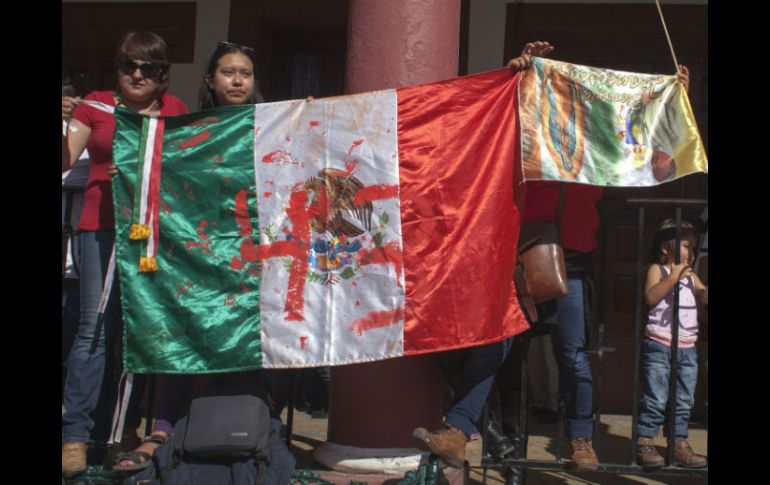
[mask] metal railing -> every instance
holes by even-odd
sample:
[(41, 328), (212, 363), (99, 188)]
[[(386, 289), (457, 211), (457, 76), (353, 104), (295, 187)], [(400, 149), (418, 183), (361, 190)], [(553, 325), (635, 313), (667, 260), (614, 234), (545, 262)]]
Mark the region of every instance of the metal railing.
[[(675, 466), (674, 454), (676, 405), (668, 406), (666, 418), (669, 432), (665, 466), (652, 470), (646, 469), (636, 463), (637, 440), (638, 436), (636, 429), (639, 407), (643, 282), (645, 276), (644, 243), (645, 208), (652, 206), (673, 206), (676, 220), (675, 239), (675, 265), (680, 263), (680, 242), (682, 235), (682, 208), (706, 206), (709, 201), (698, 199), (658, 199), (636, 198), (625, 201), (630, 205), (637, 207), (637, 266), (634, 347), (633, 401), (632, 420), (631, 455), (630, 464), (610, 463), (600, 463), (594, 472), (659, 476), (678, 476), (707, 477), (709, 468), (687, 468)], [(523, 345), (524, 351), (513, 357), (521, 359), (520, 389), (518, 399), (518, 429), (513, 438), (517, 446), (512, 454), (501, 460), (494, 460), (487, 451), (487, 411), (483, 417), (484, 440), (482, 451), (483, 482), (486, 483), (487, 468), (501, 469), (507, 485), (526, 484), (526, 470), (552, 470), (575, 472), (570, 461), (563, 461), (562, 451), (565, 440), (565, 412), (563, 400), (559, 401), (560, 426), (556, 438), (555, 460), (532, 460), (527, 458), (528, 438), (528, 417), (527, 394), (528, 366), (526, 350), (533, 335), (531, 331), (516, 337), (525, 340)], [(594, 443), (598, 446), (601, 434), (597, 432), (601, 417), (601, 398), (604, 352), (617, 352), (617, 348), (603, 346), (604, 334), (604, 314), (598, 323), (597, 347), (585, 350), (596, 356), (598, 367), (598, 383), (595, 387), (597, 397), (594, 409)], [(671, 345), (671, 369), (669, 383), (669, 402), (676, 403), (676, 388), (678, 376), (679, 284), (674, 286), (674, 297)], [(605, 237), (599, 240), (603, 247)]]

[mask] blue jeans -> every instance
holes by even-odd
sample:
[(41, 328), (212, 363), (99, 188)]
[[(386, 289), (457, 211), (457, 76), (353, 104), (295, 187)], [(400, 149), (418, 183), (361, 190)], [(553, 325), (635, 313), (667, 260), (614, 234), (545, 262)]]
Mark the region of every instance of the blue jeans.
[(80, 311), (80, 282), (78, 278), (63, 278), (62, 281), (62, 401), (63, 403), (64, 388), (66, 377), (67, 364), (72, 346), (79, 327)]
[(114, 377), (114, 360), (107, 350), (112, 350), (119, 323), (117, 281), (115, 281), (103, 319), (98, 318), (98, 307), (114, 239), (114, 231), (81, 232), (80, 261), (81, 282), (80, 295), (80, 320), (78, 330), (69, 356), (64, 394), (65, 413), (62, 417), (62, 442), (86, 442), (91, 439), (99, 441), (106, 439), (111, 425), (112, 414), (116, 398), (116, 381)]
[[(664, 427), (664, 436), (669, 437), (667, 413), (670, 408), (668, 400), (669, 394), (669, 388), (671, 348), (645, 337), (642, 347), (642, 381), (644, 388), (640, 403), (640, 411), (637, 423), (637, 432), (639, 436), (648, 437), (653, 437), (657, 436), (661, 423)], [(676, 402), (675, 439), (684, 439), (688, 438), (688, 423), (691, 410), (694, 403), (694, 395), (698, 372), (697, 351), (695, 347), (683, 349), (678, 349), (678, 376), (676, 394)]]
[(496, 343), (470, 348), (468, 357), (462, 370), (460, 380), (453, 402), (446, 416), (445, 423), (458, 427), (469, 438), (475, 431), (474, 425), (480, 417), (493, 383), (496, 373), (504, 362), (510, 349), (513, 338), (509, 338)]
[(569, 294), (557, 300), (557, 324), (551, 329), (551, 334), (555, 356), (559, 370), (559, 394), (565, 403), (566, 425), (566, 434), (569, 439), (581, 437), (592, 438), (593, 432), (592, 393), (592, 378), (589, 358), (585, 350), (588, 344), (584, 308), (584, 286), (582, 276), (577, 274), (568, 274)]

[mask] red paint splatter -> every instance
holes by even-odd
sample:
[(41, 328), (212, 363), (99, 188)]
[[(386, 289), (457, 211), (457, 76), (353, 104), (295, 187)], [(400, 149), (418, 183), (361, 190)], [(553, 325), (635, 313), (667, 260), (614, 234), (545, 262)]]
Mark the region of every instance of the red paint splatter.
[(250, 290), (250, 288), (242, 282), (241, 281), (242, 290), (244, 293), (248, 293)]
[(309, 127), (307, 131), (311, 131), (314, 128), (320, 126), (321, 123), (319, 121), (311, 120), (309, 123)]
[(188, 241), (184, 244), (188, 252), (192, 249), (196, 247), (201, 247), (203, 251), (209, 254), (212, 254), (210, 250), (211, 241), (209, 241), (209, 237), (202, 231), (207, 227), (208, 223), (204, 218), (201, 222), (196, 231), (200, 239), (200, 242)]
[(231, 261), (230, 266), (231, 269), (238, 270), (243, 268), (244, 264), (241, 260), (234, 256)]
[(359, 206), (375, 200), (380, 200), (384, 199), (397, 198), (399, 194), (399, 185), (391, 185), (381, 184), (379, 185), (374, 185), (365, 187), (357, 192), (354, 199), (354, 205)]
[(358, 254), (359, 258), (359, 265), (378, 264), (392, 264), (397, 274), (396, 284), (401, 288), (401, 276), (403, 268), (403, 254), (401, 249), (394, 240), (382, 246), (370, 250), (364, 249), (360, 250)]
[(209, 139), (211, 135), (209, 131), (205, 130), (186, 141), (182, 141), (178, 142), (179, 147), (185, 149), (194, 147)]
[(224, 306), (235, 306), (236, 298), (234, 295), (230, 295), (226, 297), (224, 304)]
[(171, 212), (171, 209), (169, 205), (165, 201), (161, 200), (160, 203), (160, 207), (162, 211), (168, 214), (172, 213)]
[(355, 301), (355, 306), (357, 307), (361, 305), (360, 301), (358, 300)]
[(360, 146), (364, 141), (364, 139), (357, 139), (359, 140), (355, 140), (351, 146), (348, 152), (348, 155), (352, 155), (353, 150)]
[(300, 346), (301, 350), (305, 350), (306, 348), (306, 342), (307, 338), (306, 336), (303, 336), (299, 337), (300, 342)]
[(404, 319), (404, 308), (400, 308), (395, 310), (379, 311), (372, 312), (366, 317), (354, 320), (350, 326), (349, 330), (356, 333), (361, 337), (364, 331), (390, 326), (398, 323)]
[(194, 288), (193, 287), (193, 283), (190, 280), (186, 280), (185, 282), (190, 289)]
[(263, 193), (263, 197), (266, 199), (268, 199), (272, 194), (272, 192), (269, 192), (267, 191)]
[(274, 185), (274, 181), (272, 180), (268, 180), (264, 182), (266, 183), (264, 184), (269, 185)]
[(282, 165), (286, 165), (291, 164), (297, 165), (298, 163), (292, 160), (292, 156), (290, 152), (278, 149), (263, 156), (262, 162), (267, 163), (277, 163)]
[(209, 116), (207, 117), (201, 118), (190, 123), (189, 124), (188, 126), (200, 127), (209, 125), (210, 124), (215, 124), (220, 122), (220, 120), (214, 117)]
[(292, 140), (291, 136), (287, 135), (285, 139), (287, 142), (291, 142)]
[(248, 212), (247, 197), (249, 193), (245, 190), (241, 190), (236, 194), (235, 203), (235, 215), (236, 221), (240, 228), (239, 236), (246, 236), (251, 235), (253, 231), (251, 221)]
[(177, 282), (176, 286), (177, 290), (176, 297), (178, 301), (183, 294), (186, 298), (187, 296), (187, 290), (183, 284)]

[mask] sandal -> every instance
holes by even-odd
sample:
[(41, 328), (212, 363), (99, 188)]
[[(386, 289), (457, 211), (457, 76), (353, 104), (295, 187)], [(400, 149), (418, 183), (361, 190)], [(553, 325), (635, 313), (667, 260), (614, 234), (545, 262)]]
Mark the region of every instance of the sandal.
[[(133, 450), (129, 452), (122, 452), (117, 454), (115, 458), (115, 465), (111, 468), (115, 471), (136, 471), (146, 469), (152, 462), (152, 455), (144, 451)], [(143, 443), (152, 443), (158, 445), (153, 448), (153, 455), (155, 450), (155, 449), (169, 441), (170, 437), (160, 437), (157, 435), (150, 435), (143, 440)], [(130, 461), (132, 464), (123, 465), (119, 464), (123, 461)]]

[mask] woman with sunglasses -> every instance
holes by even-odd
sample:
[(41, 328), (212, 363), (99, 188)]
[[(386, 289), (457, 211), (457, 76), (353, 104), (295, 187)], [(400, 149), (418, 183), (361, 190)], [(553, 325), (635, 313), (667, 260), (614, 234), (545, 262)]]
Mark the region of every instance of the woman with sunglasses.
[[(222, 106), (259, 103), (263, 101), (256, 86), (254, 49), (229, 42), (219, 42), (207, 64), (199, 92), (198, 107), (201, 111)], [(202, 375), (159, 375), (157, 379), (158, 396), (152, 432), (139, 447), (130, 452), (117, 454), (114, 470), (123, 471), (135, 471), (147, 468), (150, 464), (155, 450), (170, 439), (175, 424), (189, 404), (192, 389), (205, 386), (214, 376)], [(249, 379), (254, 373), (246, 373), (236, 379)], [(110, 173), (117, 173), (113, 168)]]
[(123, 36), (116, 51), (117, 85), (115, 91), (95, 91), (86, 96), (84, 103), (80, 98), (62, 97), (62, 119), (71, 118), (69, 130), (62, 140), (62, 170), (66, 169), (87, 148), (91, 156), (90, 176), (84, 194), (84, 205), (78, 229), (81, 233), (81, 313), (78, 333), (70, 354), (64, 396), (65, 413), (62, 417), (62, 473), (67, 478), (86, 470), (86, 442), (103, 441), (109, 432), (116, 388), (113, 376), (114, 359), (107, 358), (120, 328), (117, 295), (113, 290), (103, 317), (99, 319), (98, 308), (114, 240), (114, 224), (110, 177), (107, 170), (111, 163), (115, 120), (108, 107), (122, 106), (142, 114), (155, 115), (183, 115), (189, 111), (181, 100), (166, 93), (169, 82), (169, 66), (166, 41), (152, 32), (135, 31)]

